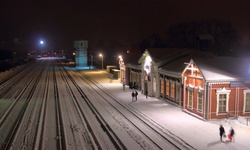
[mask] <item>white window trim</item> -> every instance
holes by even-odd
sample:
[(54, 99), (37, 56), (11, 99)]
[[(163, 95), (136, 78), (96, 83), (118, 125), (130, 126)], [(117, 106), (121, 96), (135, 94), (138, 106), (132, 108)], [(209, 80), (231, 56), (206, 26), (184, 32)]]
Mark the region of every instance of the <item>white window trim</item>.
[[(187, 103), (188, 108), (193, 109), (193, 105), (194, 91), (194, 85), (193, 87), (190, 83), (187, 88), (188, 90), (188, 105)], [(193, 92), (192, 102), (192, 106), (189, 106), (189, 90), (192, 90)]]
[(244, 90), (244, 101), (243, 110), (243, 114), (249, 114), (250, 112), (246, 112), (245, 108), (246, 102), (246, 93), (250, 93), (250, 89), (246, 89), (248, 90)]
[(226, 105), (226, 112), (228, 112), (229, 105), (228, 107), (229, 100), (229, 96), (231, 92), (231, 90), (228, 90), (224, 87), (222, 87), (222, 88), (216, 91), (217, 99), (217, 104), (216, 113), (217, 117), (219, 115), (226, 115), (223, 113), (224, 114), (220, 113), (219, 112), (219, 95), (222, 94), (227, 94)]
[[(199, 90), (198, 88), (197, 99), (197, 111), (203, 113), (203, 108), (204, 110), (203, 106), (204, 98), (204, 90)], [(199, 93), (202, 93), (202, 105), (201, 103), (202, 109), (201, 110), (198, 108), (199, 104)]]
[(165, 88), (164, 90), (165, 86), (164, 84), (165, 84), (164, 80), (165, 82), (164, 78), (160, 78), (160, 92), (161, 94), (162, 86), (162, 80), (164, 82), (163, 85), (163, 93), (162, 93), (164, 96), (165, 92), (164, 94)]
[[(172, 84), (175, 84), (174, 87), (175, 89), (174, 90), (176, 90), (176, 81), (173, 80), (170, 80), (170, 98), (175, 98), (176, 95), (175, 95), (175, 93), (174, 93), (174, 97), (171, 97), (172, 94)], [(175, 92), (176, 92), (176, 91)]]
[(169, 84), (168, 83), (169, 86), (169, 90), (168, 91), (169, 95), (168, 95), (170, 99), (170, 80), (169, 79), (165, 79), (165, 85), (164, 89), (165, 87), (164, 91), (164, 95), (166, 95), (166, 93), (167, 81)]

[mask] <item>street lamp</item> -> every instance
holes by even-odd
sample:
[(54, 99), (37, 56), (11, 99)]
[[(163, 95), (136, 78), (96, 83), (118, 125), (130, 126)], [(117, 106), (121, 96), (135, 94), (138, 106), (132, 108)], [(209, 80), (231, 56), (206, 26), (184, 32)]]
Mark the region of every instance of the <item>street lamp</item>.
[(103, 55), (101, 54), (98, 55), (101, 57), (102, 61), (102, 71), (103, 69)]
[(125, 90), (125, 66), (124, 61), (121, 55), (119, 55), (119, 60), (120, 74), (120, 78), (121, 82), (123, 85), (123, 90)]
[(43, 47), (42, 49), (44, 42), (42, 39), (40, 42), (40, 48), (41, 48), (40, 52), (41, 56), (43, 52)]

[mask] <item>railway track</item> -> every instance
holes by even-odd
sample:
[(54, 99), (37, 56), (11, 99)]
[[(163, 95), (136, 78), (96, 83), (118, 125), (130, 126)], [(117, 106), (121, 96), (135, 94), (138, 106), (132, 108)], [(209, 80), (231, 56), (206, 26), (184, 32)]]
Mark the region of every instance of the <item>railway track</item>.
[[(0, 149), (57, 149), (61, 150), (74, 149), (130, 149), (195, 149), (186, 143), (166, 129), (155, 122), (119, 98), (89, 76), (85, 74), (64, 66), (54, 60), (41, 62), (34, 72), (30, 70), (27, 74), (23, 73), (5, 85), (11, 85), (17, 92), (11, 96), (3, 95), (3, 97), (9, 98), (11, 105), (7, 107), (8, 109), (4, 111), (0, 106), (0, 111), (4, 112), (0, 118)], [(27, 82), (23, 83), (20, 91), (18, 85), (16, 90), (12, 83), (25, 77)], [(0, 99), (0, 104), (2, 104), (2, 99)], [(10, 93), (13, 93), (10, 88)]]
[(65, 144), (63, 135), (63, 131), (61, 127), (63, 126), (62, 121), (61, 115), (60, 113), (59, 98), (56, 73), (57, 70), (54, 63), (50, 70), (48, 77), (49, 76), (46, 80), (46, 85), (47, 87), (45, 93), (46, 93), (43, 98), (44, 99), (40, 115), (39, 125), (37, 134), (36, 138), (35, 149), (58, 149), (60, 150), (65, 149)]
[(1, 99), (0, 103), (1, 107), (0, 112), (0, 118), (2, 118), (2, 116), (11, 106), (14, 101), (22, 91), (26, 84), (28, 80), (25, 82), (24, 83), (23, 79), (32, 78), (31, 76), (27, 77), (26, 78), (27, 73), (28, 73), (35, 69), (36, 66), (34, 64), (30, 64), (32, 65), (28, 67), (23, 67), (24, 69), (23, 71), (19, 71), (17, 74), (13, 75), (11, 75), (9, 79), (4, 82), (3, 81), (0, 85), (0, 99)]
[(0, 149), (9, 149), (13, 141), (23, 119), (25, 115), (28, 111), (29, 107), (28, 107), (32, 101), (33, 100), (31, 100), (36, 88), (39, 81), (44, 68), (44, 66), (41, 67), (43, 68), (38, 68), (39, 71), (37, 71), (37, 66), (35, 69), (34, 68), (32, 73), (28, 74), (27, 78), (22, 85), (24, 85), (22, 89), (18, 91), (17, 95), (14, 99), (10, 100), (9, 98), (10, 103), (9, 107), (1, 117), (0, 122), (0, 137), (1, 135), (0, 142)]
[[(119, 143), (109, 134), (105, 134), (108, 132), (102, 132), (108, 129), (104, 129), (105, 126), (102, 119), (98, 113), (93, 107), (84, 93), (79, 87), (78, 85), (68, 72), (64, 67), (61, 68), (63, 69), (62, 74), (63, 80), (65, 81), (68, 91), (71, 97), (71, 101), (74, 105), (75, 114), (77, 114), (73, 117), (79, 116), (78, 117), (73, 119), (75, 119), (79, 118), (80, 126), (82, 126), (82, 130), (84, 137), (83, 139), (85, 139), (85, 144), (83, 144), (81, 148), (85, 147), (87, 149), (121, 149), (121, 147)], [(79, 126), (79, 123), (74, 125)], [(70, 121), (73, 122), (77, 122), (75, 121)], [(111, 143), (113, 144), (108, 144)]]
[[(81, 78), (81, 81), (85, 83), (91, 87), (88, 87), (94, 90), (96, 94), (98, 94), (103, 97), (103, 99), (108, 105), (106, 106), (112, 106), (112, 108), (106, 108), (109, 109), (115, 109), (116, 111), (114, 117), (117, 117), (117, 114), (120, 114), (120, 118), (117, 119), (120, 121), (120, 119), (125, 120), (124, 122), (128, 123), (129, 125), (135, 127), (130, 130), (126, 130), (127, 132), (131, 132), (131, 130), (137, 130), (136, 133), (141, 133), (138, 135), (131, 134), (132, 138), (140, 144), (140, 146), (146, 149), (152, 145), (154, 145), (153, 147), (157, 149), (194, 149), (194, 148), (184, 141), (180, 140), (182, 139), (174, 135), (169, 131), (165, 129), (158, 124), (154, 122), (150, 119), (135, 109), (125, 103), (123, 103), (121, 99), (107, 91), (102, 85), (92, 79), (88, 76), (84, 74), (80, 74), (75, 72), (72, 73), (76, 76)], [(151, 143), (150, 145), (144, 144), (146, 143)], [(110, 115), (114, 114), (112, 111)], [(142, 136), (139, 139), (138, 136)], [(125, 125), (120, 124), (123, 126)]]

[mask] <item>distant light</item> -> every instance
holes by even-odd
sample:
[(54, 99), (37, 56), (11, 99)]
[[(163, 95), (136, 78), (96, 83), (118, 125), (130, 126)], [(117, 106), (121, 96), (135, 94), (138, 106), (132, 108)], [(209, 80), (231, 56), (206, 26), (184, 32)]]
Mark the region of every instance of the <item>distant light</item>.
[(44, 42), (42, 41), (40, 41), (40, 44), (44, 44)]
[(102, 57), (102, 54), (99, 54), (100, 57)]

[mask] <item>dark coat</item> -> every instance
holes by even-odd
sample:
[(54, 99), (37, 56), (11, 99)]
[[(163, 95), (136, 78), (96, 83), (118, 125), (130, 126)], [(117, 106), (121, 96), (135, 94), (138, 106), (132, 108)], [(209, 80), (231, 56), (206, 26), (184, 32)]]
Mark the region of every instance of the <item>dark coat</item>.
[(131, 97), (135, 97), (135, 93), (133, 91), (131, 95), (133, 96)]
[(225, 133), (224, 127), (221, 125), (219, 129), (220, 133), (220, 137), (221, 136)]
[(234, 136), (235, 133), (233, 127), (230, 131), (230, 135), (233, 136)]

